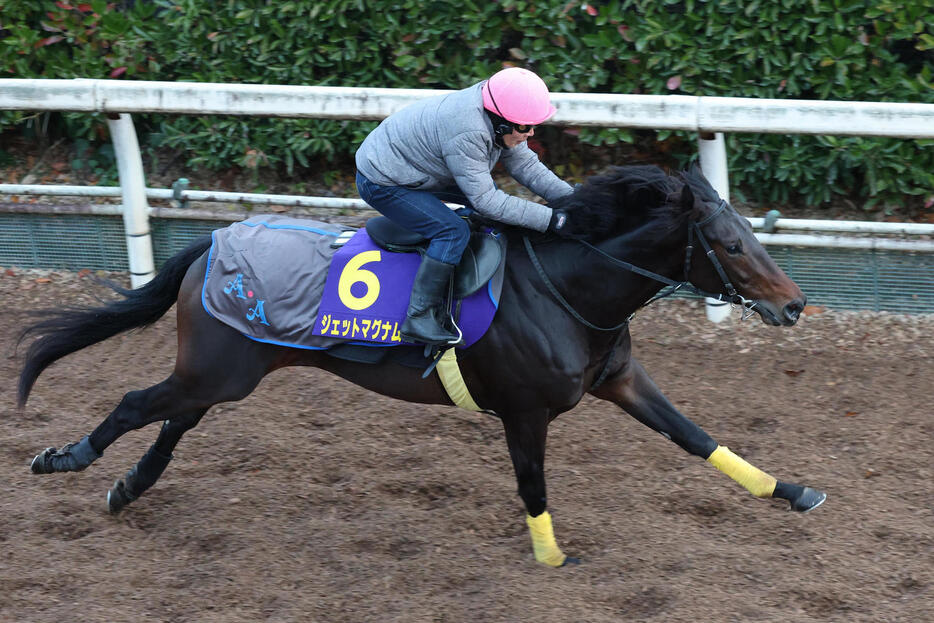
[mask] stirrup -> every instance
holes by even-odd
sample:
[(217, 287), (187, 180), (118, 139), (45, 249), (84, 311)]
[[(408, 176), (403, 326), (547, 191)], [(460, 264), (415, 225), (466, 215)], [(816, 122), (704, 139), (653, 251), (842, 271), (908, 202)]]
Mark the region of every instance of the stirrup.
[[(425, 343), (424, 354), (425, 358), (431, 358), (435, 353), (437, 349), (445, 350), (463, 343), (464, 341), (463, 332), (458, 325), (455, 319), (452, 304), (454, 293), (453, 289), (455, 285), (452, 278), (448, 284), (448, 293), (447, 297), (441, 305), (440, 310), (444, 318), (439, 318), (439, 326), (443, 329), (449, 329), (452, 327), (457, 333), (457, 338), (441, 344), (431, 344)], [(457, 301), (457, 313), (459, 314), (462, 301)], [(444, 320), (446, 320), (449, 326), (445, 326)]]
[[(409, 325), (407, 329), (400, 328), (400, 333), (402, 341), (418, 345), (425, 345), (425, 357), (430, 357), (429, 350), (432, 347), (449, 347), (461, 344), (463, 343), (463, 333), (457, 325), (452, 323), (457, 335), (452, 335), (452, 331), (442, 316), (437, 324), (433, 323), (430, 325), (434, 330), (421, 333), (417, 330), (419, 328)], [(426, 333), (433, 333), (436, 337), (433, 339), (424, 335)], [(424, 330), (428, 327), (420, 327)]]
[(456, 322), (453, 315), (450, 310), (450, 304), (448, 307), (448, 319), (451, 325), (458, 335), (456, 340), (449, 341), (448, 344), (451, 348), (464, 342), (464, 340), (462, 331)]

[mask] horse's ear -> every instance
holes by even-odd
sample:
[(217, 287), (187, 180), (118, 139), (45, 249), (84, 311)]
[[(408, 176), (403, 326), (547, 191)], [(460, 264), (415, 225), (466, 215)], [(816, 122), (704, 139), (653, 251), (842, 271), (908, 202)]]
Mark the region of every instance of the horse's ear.
[(681, 202), (682, 210), (686, 212), (692, 210), (694, 206), (695, 200), (693, 192), (688, 184), (686, 184), (682, 187), (681, 194)]

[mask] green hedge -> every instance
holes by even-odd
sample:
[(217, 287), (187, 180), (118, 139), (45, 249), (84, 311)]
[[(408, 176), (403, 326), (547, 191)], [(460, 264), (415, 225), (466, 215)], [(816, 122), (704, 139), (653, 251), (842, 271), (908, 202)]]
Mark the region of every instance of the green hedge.
[[(554, 91), (677, 94), (878, 101), (934, 102), (934, 26), (931, 0), (909, 2), (838, 0), (665, 1), (629, 0), (610, 2), (483, 0), (388, 1), (298, 0), (271, 3), (261, 0), (95, 2), (84, 3), (19, 0), (0, 0), (0, 57), (9, 77), (76, 77), (182, 81), (433, 88), (461, 88), (508, 64), (527, 66), (541, 73)], [(728, 143), (732, 187), (752, 199), (780, 202), (803, 200), (816, 205), (843, 194), (869, 207), (910, 202), (919, 206), (934, 194), (934, 151), (930, 141), (753, 134), (733, 134)], [(188, 153), (191, 165), (215, 170), (234, 164), (250, 168), (276, 167), (298, 177), (306, 168), (347, 158), (374, 123), (219, 117), (169, 117), (152, 115), (138, 121), (146, 145), (164, 144)], [(609, 145), (645, 137), (625, 129), (580, 128), (577, 156), (586, 161), (590, 145)], [(686, 133), (657, 132), (655, 147), (683, 163), (695, 156), (696, 142)], [(62, 132), (71, 138), (100, 139), (102, 121), (89, 115), (65, 114)], [(0, 116), (0, 131), (24, 122), (24, 114), (6, 113)], [(545, 144), (560, 132), (553, 128), (540, 137)]]

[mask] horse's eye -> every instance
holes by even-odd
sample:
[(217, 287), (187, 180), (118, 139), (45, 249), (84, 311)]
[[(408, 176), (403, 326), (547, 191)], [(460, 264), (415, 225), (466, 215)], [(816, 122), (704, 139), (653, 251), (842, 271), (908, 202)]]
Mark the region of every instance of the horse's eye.
[(729, 255), (738, 255), (742, 253), (742, 245), (739, 243), (731, 245), (726, 247), (726, 250)]

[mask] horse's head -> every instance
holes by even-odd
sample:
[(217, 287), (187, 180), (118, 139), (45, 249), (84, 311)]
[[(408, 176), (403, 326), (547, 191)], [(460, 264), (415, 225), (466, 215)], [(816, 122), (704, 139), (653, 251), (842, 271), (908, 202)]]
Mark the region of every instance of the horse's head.
[[(668, 176), (659, 166), (613, 166), (604, 174), (590, 178), (572, 194), (552, 203), (553, 207), (568, 210), (572, 236), (594, 243), (649, 270), (656, 282), (672, 284), (680, 278), (688, 281), (698, 289), (757, 312), (766, 324), (791, 326), (796, 323), (807, 299), (798, 287), (775, 263), (754, 235), (748, 222), (717, 194), (696, 166), (676, 177)], [(685, 238), (688, 246), (683, 255), (676, 249), (685, 249)], [(617, 260), (616, 265), (628, 265)]]
[(766, 324), (791, 326), (795, 324), (804, 308), (806, 298), (798, 286), (780, 269), (755, 236), (748, 221), (737, 213), (727, 202), (723, 201), (696, 166), (680, 175), (684, 184), (680, 194), (681, 208), (689, 215), (686, 278), (699, 289), (724, 295), (725, 299), (743, 303), (746, 307), (758, 313)]

